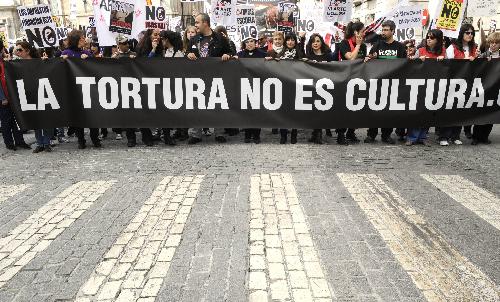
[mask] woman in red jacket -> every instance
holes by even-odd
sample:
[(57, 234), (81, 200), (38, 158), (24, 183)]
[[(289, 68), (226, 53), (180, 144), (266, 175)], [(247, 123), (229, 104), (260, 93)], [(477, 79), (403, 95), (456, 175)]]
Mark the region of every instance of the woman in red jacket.
[[(444, 41), (443, 32), (438, 29), (432, 29), (427, 33), (426, 38), (424, 42), (424, 46), (418, 48), (415, 54), (414, 58), (418, 58), (423, 61), (427, 59), (435, 59), (439, 61), (444, 59), (446, 56), (446, 52), (444, 46)], [(410, 146), (414, 144), (419, 143), (429, 146), (430, 144), (427, 139), (428, 132), (428, 128), (409, 128), (408, 131), (406, 145)]]
[(7, 56), (4, 49), (3, 43), (0, 39), (0, 109), (0, 120), (3, 139), (7, 149), (12, 150), (17, 150), (17, 148), (27, 149), (31, 149), (24, 140), (22, 133), (19, 129), (14, 115), (10, 107), (5, 75), (4, 60), (4, 56)]

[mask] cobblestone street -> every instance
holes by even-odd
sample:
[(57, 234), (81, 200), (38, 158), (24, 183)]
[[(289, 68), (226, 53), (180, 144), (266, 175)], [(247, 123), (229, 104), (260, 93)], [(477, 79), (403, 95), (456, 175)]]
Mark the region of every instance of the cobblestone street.
[[(500, 127), (496, 124), (491, 135), (492, 144), (473, 146), (463, 137), (464, 145), (440, 147), (434, 140), (432, 146), (387, 145), (383, 143), (338, 146), (330, 136), (322, 146), (306, 143), (311, 131), (299, 131), (298, 144), (279, 145), (279, 136), (264, 128), (261, 144), (243, 144), (243, 135), (229, 136), (226, 144), (215, 143), (213, 136), (194, 146), (181, 142), (175, 147), (165, 145), (126, 147), (126, 140), (117, 141), (112, 131), (100, 149), (77, 150), (76, 139), (56, 146), (52, 153), (33, 154), (28, 150), (12, 152), (0, 146), (0, 302), (17, 301), (294, 301), (500, 301)], [(366, 128), (356, 131), (360, 140), (366, 136)], [(28, 142), (34, 143), (33, 133), (25, 135)]]

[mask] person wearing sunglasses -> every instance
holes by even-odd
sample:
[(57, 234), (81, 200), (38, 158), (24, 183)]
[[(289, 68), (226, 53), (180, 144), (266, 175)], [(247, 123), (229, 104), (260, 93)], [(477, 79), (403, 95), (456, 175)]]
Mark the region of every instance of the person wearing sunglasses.
[[(474, 61), (478, 54), (478, 45), (474, 42), (475, 30), (471, 24), (465, 24), (461, 26), (458, 37), (446, 50), (446, 55), (447, 59), (457, 59)], [(442, 146), (448, 146), (452, 142), (457, 145), (462, 145), (463, 143), (460, 139), (460, 135), (462, 127), (460, 126), (454, 126), (452, 127), (442, 127), (438, 129), (439, 135), (439, 144)], [(464, 129), (465, 135), (468, 139), (472, 137), (471, 130), (472, 126), (465, 126)]]
[[(4, 45), (2, 40), (0, 38), (0, 120), (2, 135), (2, 137), (7, 149), (15, 151), (19, 148), (26, 149), (31, 149), (29, 145), (25, 141), (22, 133), (18, 127), (14, 114), (10, 106), (6, 80), (5, 78), (4, 55)], [(15, 50), (20, 48), (17, 44)]]
[[(434, 59), (439, 61), (443, 60), (446, 56), (446, 51), (444, 45), (444, 39), (443, 32), (438, 29), (433, 29), (428, 31), (428, 32), (422, 46), (418, 48), (413, 58), (418, 59), (424, 61), (427, 59)], [(422, 144), (426, 146), (430, 146), (428, 139), (428, 132), (429, 128), (409, 128), (407, 133), (406, 146), (411, 146), (418, 143)]]

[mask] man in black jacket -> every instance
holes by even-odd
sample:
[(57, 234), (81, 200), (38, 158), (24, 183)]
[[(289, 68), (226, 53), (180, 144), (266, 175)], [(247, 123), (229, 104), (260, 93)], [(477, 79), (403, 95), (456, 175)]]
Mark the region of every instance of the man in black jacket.
[[(221, 34), (214, 32), (210, 27), (210, 18), (208, 14), (200, 13), (195, 17), (195, 26), (198, 34), (191, 39), (187, 51), (187, 58), (190, 60), (197, 60), (198, 58), (217, 57), (221, 57), (223, 62), (230, 59), (232, 51), (231, 51), (228, 39), (224, 38)], [(189, 137), (188, 144), (195, 144), (201, 142), (202, 128), (189, 128)], [(222, 128), (215, 128), (215, 140), (220, 143), (227, 142)]]

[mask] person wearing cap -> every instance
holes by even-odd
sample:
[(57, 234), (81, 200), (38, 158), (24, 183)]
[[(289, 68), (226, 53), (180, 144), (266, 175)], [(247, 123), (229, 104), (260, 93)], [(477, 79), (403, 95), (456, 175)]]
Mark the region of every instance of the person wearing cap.
[(116, 39), (118, 49), (117, 50), (112, 56), (112, 58), (134, 58), (138, 55), (136, 53), (130, 50), (130, 48), (129, 41), (127, 37), (123, 35), (118, 35)]
[[(257, 47), (257, 40), (253, 37), (248, 37), (242, 41), (241, 45), (241, 49), (234, 58), (238, 59), (239, 58), (266, 58), (266, 53), (261, 50)], [(261, 140), (260, 138), (261, 128), (244, 128), (245, 135), (244, 142), (249, 144), (253, 138), (254, 143), (259, 144)]]

